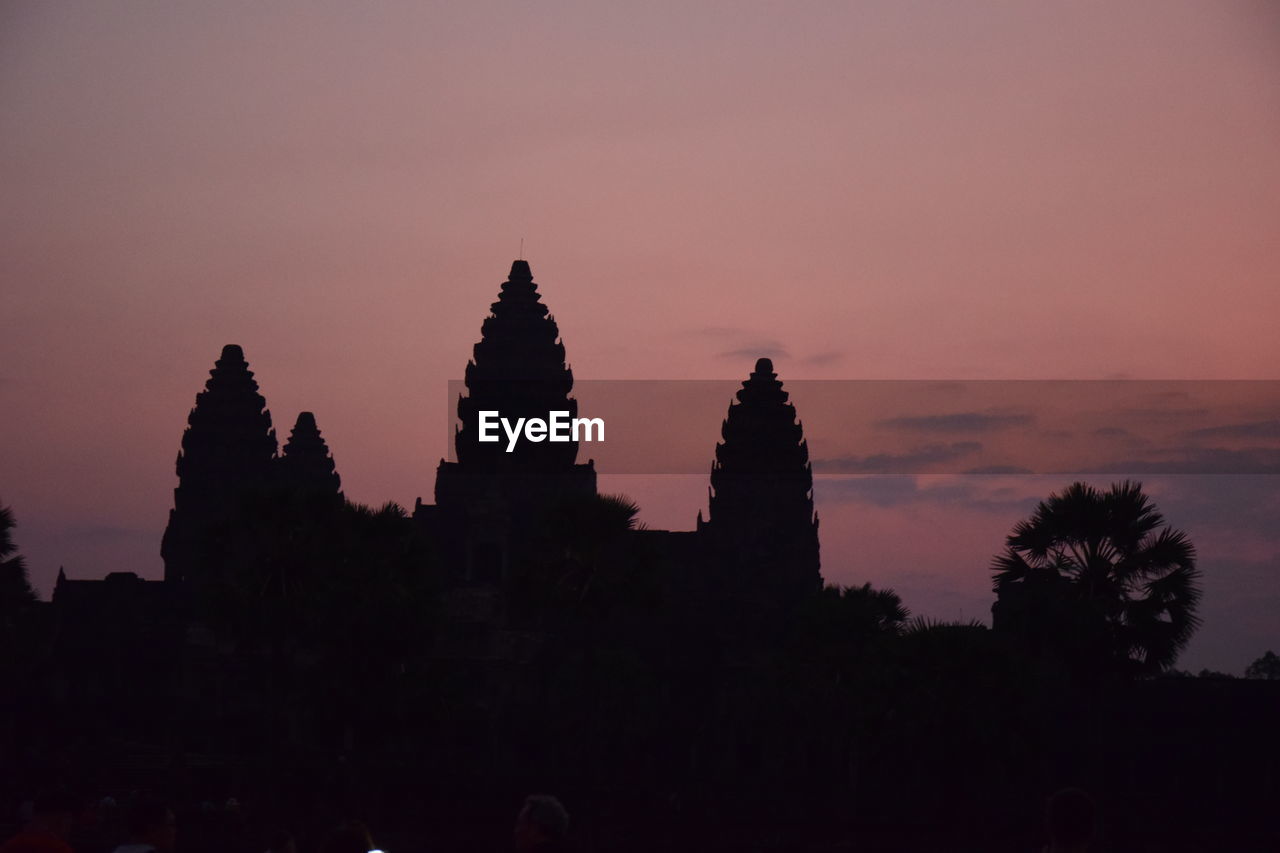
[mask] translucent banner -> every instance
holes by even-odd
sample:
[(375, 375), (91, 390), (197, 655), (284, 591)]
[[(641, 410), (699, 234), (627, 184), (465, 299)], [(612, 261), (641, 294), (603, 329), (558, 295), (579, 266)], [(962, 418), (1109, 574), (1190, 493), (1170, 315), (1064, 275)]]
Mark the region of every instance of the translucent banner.
[[(794, 405), (815, 474), (914, 475), (935, 474), (1280, 474), (1280, 381), (898, 381), (894, 380), (796, 381), (783, 383), (788, 400), (736, 402), (744, 382), (725, 380), (585, 380), (572, 387), (577, 409), (554, 402), (531, 411), (528, 401), (548, 398), (517, 383), (489, 389), (467, 440), (482, 435), (504, 451), (516, 452), (526, 442), (570, 441), (577, 427), (577, 462), (593, 460), (597, 471), (606, 474), (705, 474), (711, 466), (730, 404), (756, 407), (750, 417), (762, 446), (788, 440), (786, 404)], [(459, 379), (449, 383), (448, 424), (451, 462), (458, 459), (453, 435), (464, 426), (458, 417), (458, 399), (469, 391)], [(504, 409), (505, 400), (519, 401)]]

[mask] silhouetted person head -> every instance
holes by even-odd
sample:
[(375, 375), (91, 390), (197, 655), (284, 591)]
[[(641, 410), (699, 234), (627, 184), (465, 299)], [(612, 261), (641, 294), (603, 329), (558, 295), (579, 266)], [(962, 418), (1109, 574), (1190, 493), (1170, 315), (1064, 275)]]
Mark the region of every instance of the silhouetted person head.
[(132, 804), (128, 810), (126, 826), (129, 841), (117, 849), (117, 853), (144, 853), (149, 850), (168, 853), (173, 850), (176, 842), (176, 819), (173, 811), (166, 803), (152, 798), (143, 798)]
[(546, 851), (562, 849), (569, 828), (569, 816), (563, 805), (555, 797), (547, 795), (531, 795), (526, 800), (517, 818), (514, 834), (515, 848), (520, 851)]
[(364, 823), (353, 821), (344, 824), (333, 830), (326, 839), (320, 849), (320, 853), (367, 853), (374, 848), (370, 833)]
[(1085, 791), (1075, 788), (1067, 788), (1059, 791), (1049, 798), (1046, 810), (1046, 827), (1049, 837), (1048, 852), (1053, 853), (1076, 853), (1087, 850), (1096, 830), (1096, 807), (1092, 798)]

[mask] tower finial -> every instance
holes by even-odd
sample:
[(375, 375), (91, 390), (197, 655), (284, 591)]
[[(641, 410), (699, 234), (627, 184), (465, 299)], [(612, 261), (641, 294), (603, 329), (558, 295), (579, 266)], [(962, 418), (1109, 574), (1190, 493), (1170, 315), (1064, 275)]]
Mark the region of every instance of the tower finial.
[(508, 280), (517, 281), (521, 280), (526, 281), (532, 281), (532, 274), (528, 261), (521, 259), (513, 261)]

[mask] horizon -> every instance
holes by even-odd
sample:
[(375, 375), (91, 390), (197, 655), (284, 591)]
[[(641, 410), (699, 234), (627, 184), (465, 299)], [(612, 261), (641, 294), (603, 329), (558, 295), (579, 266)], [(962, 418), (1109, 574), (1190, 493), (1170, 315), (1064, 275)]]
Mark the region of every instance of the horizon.
[[(565, 1), (522, 10), (487, 4), (443, 10), (322, 4), (303, 16), (288, 6), (124, 11), (83, 3), (10, 6), (0, 56), (0, 173), (8, 190), (0, 232), (1, 398), (10, 417), (0, 456), (0, 500), (12, 508), (33, 583), (46, 598), (61, 564), (73, 579), (124, 571), (160, 578), (159, 542), (176, 483), (173, 464), (188, 411), (223, 343), (241, 343), (281, 434), (299, 411), (314, 411), (350, 499), (375, 505), (430, 496), (436, 462), (448, 454), (440, 409), (518, 246), (560, 327), (576, 380), (744, 380), (758, 356), (771, 358), (785, 387), (814, 380), (1280, 380), (1280, 244), (1273, 235), (1280, 208), (1280, 11), (1255, 2), (1015, 7), (874, 2), (850, 9), (779, 10), (766, 4), (625, 10)], [(917, 616), (990, 621), (990, 562), (1014, 524), (1073, 478), (953, 478), (915, 473), (878, 484), (822, 478), (816, 486), (825, 580), (894, 588)], [(1232, 478), (1161, 474), (1143, 480), (1171, 526), (1187, 530), (1200, 550), (1204, 623), (1177, 666), (1237, 673), (1279, 642), (1280, 484), (1272, 474)], [(707, 500), (707, 475), (602, 475), (600, 492), (631, 494), (651, 528), (690, 529)], [(702, 436), (708, 471), (717, 435)]]

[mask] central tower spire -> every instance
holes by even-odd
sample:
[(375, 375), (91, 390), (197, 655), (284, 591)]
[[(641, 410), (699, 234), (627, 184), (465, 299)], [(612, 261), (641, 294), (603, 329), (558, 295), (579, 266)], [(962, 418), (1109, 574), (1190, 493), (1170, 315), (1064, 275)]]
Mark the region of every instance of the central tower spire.
[(501, 577), (523, 542), (533, 536), (547, 510), (566, 498), (596, 494), (596, 478), (593, 463), (576, 464), (578, 442), (518, 442), (510, 453), (505, 442), (480, 442), (479, 412), (494, 412), (513, 423), (520, 418), (548, 419), (551, 412), (567, 412), (570, 419), (578, 415), (577, 401), (571, 396), (573, 378), (555, 320), (543, 303), (528, 262), (517, 258), (482, 324), (481, 337), (465, 370), (466, 394), (458, 398), (457, 413), (461, 423), (454, 435), (457, 462), (441, 461), (436, 475), (436, 513), (442, 528), (463, 539), (456, 543), (466, 556), (459, 559), (471, 581), (489, 581)]
[(454, 439), (458, 463), (466, 469), (489, 471), (516, 471), (543, 474), (569, 471), (574, 465), (578, 449), (577, 442), (522, 443), (510, 454), (502, 442), (479, 442), (478, 437), (478, 412), (495, 411), (508, 418), (547, 418), (550, 411), (569, 411), (569, 417), (577, 416), (577, 402), (570, 395), (573, 384), (572, 372), (565, 364), (565, 351), (556, 322), (541, 300), (527, 260), (514, 260), (507, 281), (501, 285), (498, 300), (491, 305), (491, 313), (482, 324), (481, 337), (465, 370), (466, 396), (459, 398), (457, 413), (462, 424)]

